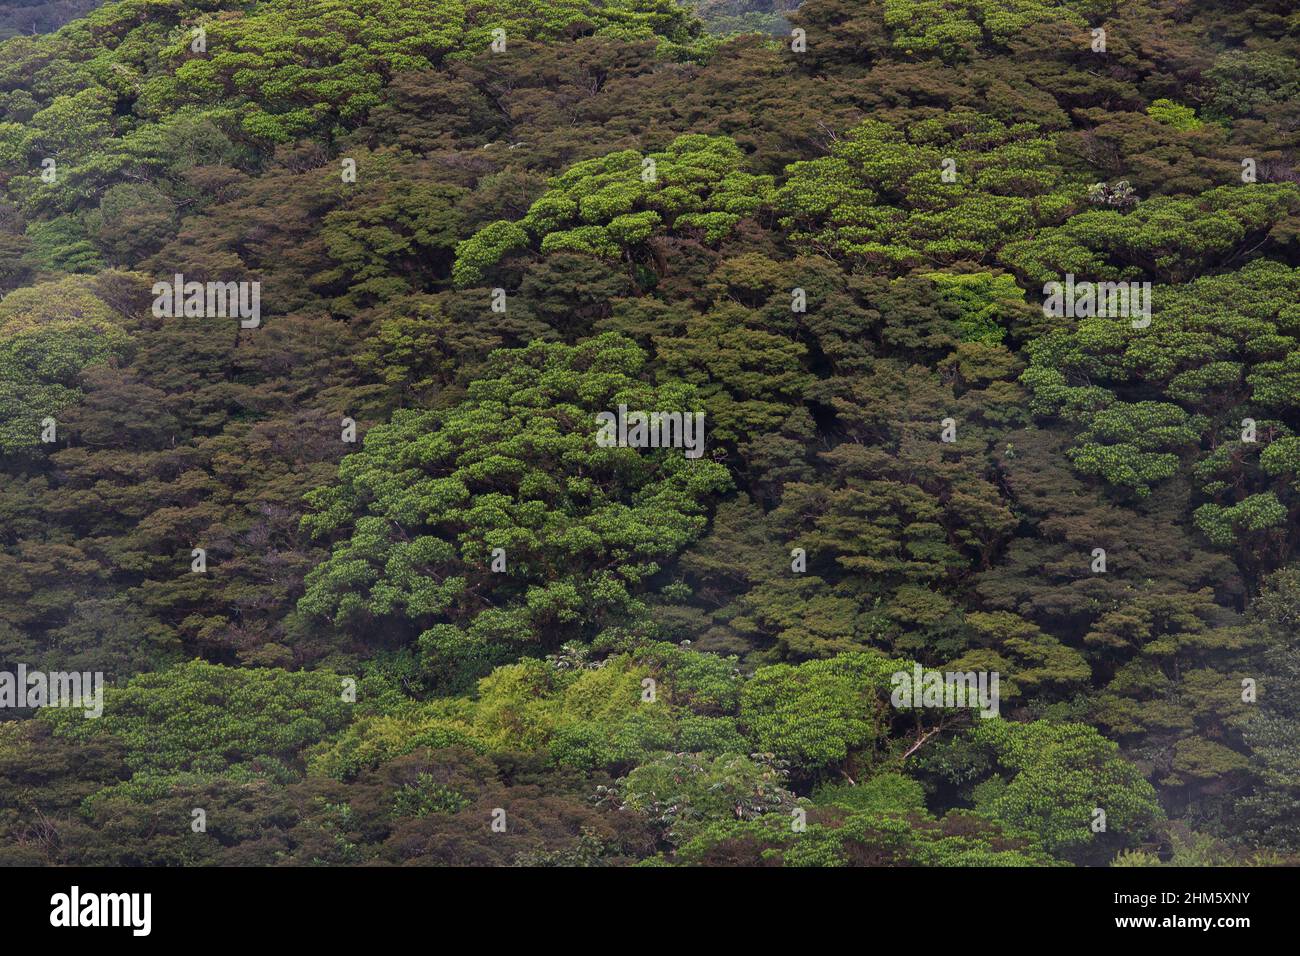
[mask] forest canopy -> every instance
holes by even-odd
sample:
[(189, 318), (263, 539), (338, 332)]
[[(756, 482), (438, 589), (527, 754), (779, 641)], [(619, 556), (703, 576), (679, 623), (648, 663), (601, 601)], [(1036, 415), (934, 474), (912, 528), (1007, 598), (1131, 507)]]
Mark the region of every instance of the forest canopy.
[[(1300, 22), (1288, 0), (962, 0), (360, 0), (107, 0), (92, 9), (31, 11), (36, 32), (0, 21), (0, 524), (0, 673), (102, 675), (101, 715), (0, 692), (0, 863), (25, 865), (1020, 866), (1268, 865), (1300, 862)], [(255, 293), (258, 322), (239, 321)]]

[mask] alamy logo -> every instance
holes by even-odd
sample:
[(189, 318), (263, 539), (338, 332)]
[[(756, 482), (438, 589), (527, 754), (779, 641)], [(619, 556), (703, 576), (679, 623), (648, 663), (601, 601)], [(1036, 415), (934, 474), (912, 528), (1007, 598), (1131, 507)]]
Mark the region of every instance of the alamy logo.
[(83, 708), (87, 718), (99, 718), (103, 712), (103, 672), (46, 672), (28, 669), (25, 664), (19, 664), (16, 672), (0, 671), (0, 707), (21, 708), (55, 707), (62, 708)]
[(1109, 317), (1136, 317), (1132, 323), (1134, 328), (1146, 328), (1151, 323), (1151, 283), (1076, 281), (1074, 274), (1066, 274), (1064, 283), (1054, 281), (1046, 283), (1043, 288), (1044, 301), (1043, 308), (1045, 315), (1058, 318)]
[(260, 326), (260, 282), (186, 282), (182, 274), (175, 274), (172, 283), (158, 282), (153, 285), (152, 293), (155, 297), (152, 308), (154, 317), (189, 317), (216, 318), (239, 317), (241, 328), (252, 329)]
[(51, 896), (50, 926), (62, 928), (91, 927), (130, 927), (136, 937), (148, 936), (151, 931), (151, 893), (81, 893), (78, 886), (73, 885), (69, 893), (59, 893)]
[(619, 404), (617, 412), (600, 412), (596, 417), (601, 427), (597, 435), (597, 443), (600, 447), (669, 448), (683, 448), (687, 459), (698, 459), (704, 452), (704, 413), (628, 411), (626, 405)]
[(1000, 701), (999, 690), (1000, 672), (943, 672), (935, 670), (923, 670), (919, 664), (915, 664), (912, 672), (896, 671), (891, 678), (893, 689), (890, 702), (897, 708), (979, 708), (981, 718), (990, 718), (999, 715)]

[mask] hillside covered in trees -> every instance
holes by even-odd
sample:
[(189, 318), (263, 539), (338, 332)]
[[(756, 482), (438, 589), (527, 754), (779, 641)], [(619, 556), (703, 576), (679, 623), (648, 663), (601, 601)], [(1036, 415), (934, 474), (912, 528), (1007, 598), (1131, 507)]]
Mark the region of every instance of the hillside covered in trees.
[[(277, 865), (281, 864), (950, 866), (1267, 865), (1300, 861), (1300, 12), (1288, 0), (734, 0), (112, 0), (49, 34), (12, 36), (0, 57), (0, 671), (104, 674), (102, 715), (0, 696), (0, 864)], [(599, 417), (626, 407), (702, 420), (697, 450), (598, 441)], [(897, 703), (899, 673), (997, 675), (997, 714), (942, 700)], [(258, 312), (211, 314), (212, 283), (256, 289)]]

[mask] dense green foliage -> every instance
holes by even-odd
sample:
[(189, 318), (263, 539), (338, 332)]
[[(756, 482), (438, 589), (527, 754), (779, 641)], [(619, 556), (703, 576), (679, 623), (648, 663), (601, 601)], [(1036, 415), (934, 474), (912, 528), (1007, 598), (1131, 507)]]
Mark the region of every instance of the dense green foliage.
[[(1236, 3), (1070, 0), (525, 0), (111, 0), (48, 35), (13, 35), (0, 50), (0, 666), (104, 672), (103, 717), (57, 708), (0, 712), (0, 864), (223, 864), (1033, 866), (1298, 862), (1300, 842), (1300, 17), (1285, 0)], [(179, 274), (199, 282), (260, 282), (261, 324), (160, 313), (152, 287)], [(600, 443), (597, 415), (621, 407), (705, 416), (703, 454)], [(898, 703), (894, 676), (917, 668), (1000, 675), (998, 718), (950, 703)], [(1046, 308), (1048, 286), (1081, 282), (1151, 284), (1150, 316)]]

